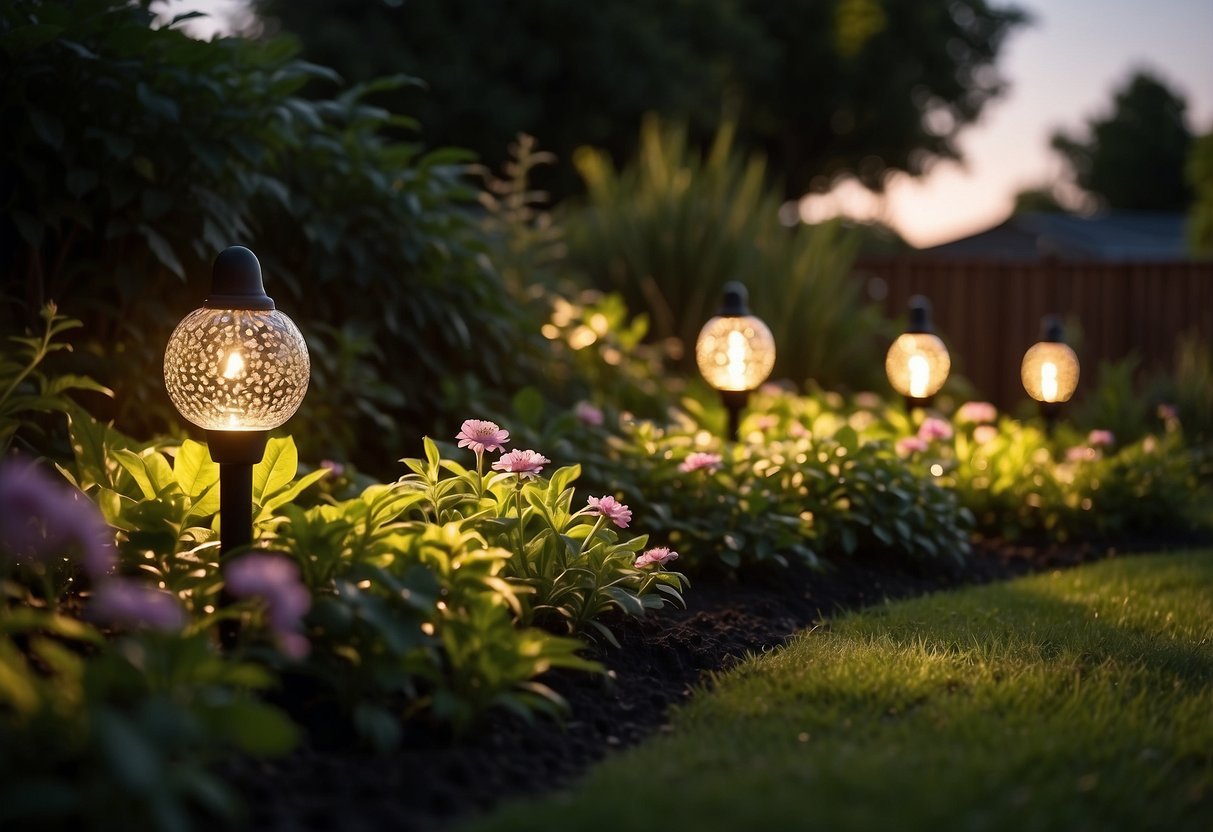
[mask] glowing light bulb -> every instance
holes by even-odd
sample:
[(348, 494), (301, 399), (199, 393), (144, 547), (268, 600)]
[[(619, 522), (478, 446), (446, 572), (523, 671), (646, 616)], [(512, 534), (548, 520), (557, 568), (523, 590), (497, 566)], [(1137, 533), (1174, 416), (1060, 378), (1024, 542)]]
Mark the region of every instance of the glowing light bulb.
[(1058, 369), (1055, 363), (1046, 360), (1041, 366), (1041, 392), (1043, 401), (1048, 402), (1056, 402), (1058, 395)]
[(235, 379), (243, 373), (245, 366), (244, 360), (238, 350), (233, 350), (228, 355), (222, 375), (226, 379)]
[(726, 372), (732, 386), (739, 388), (744, 386), (746, 378), (746, 364), (749, 351), (745, 336), (740, 331), (733, 331), (728, 334), (726, 350), (727, 364)]
[(910, 396), (917, 398), (927, 398), (930, 382), (930, 365), (925, 356), (915, 354), (908, 359), (908, 369), (910, 380)]

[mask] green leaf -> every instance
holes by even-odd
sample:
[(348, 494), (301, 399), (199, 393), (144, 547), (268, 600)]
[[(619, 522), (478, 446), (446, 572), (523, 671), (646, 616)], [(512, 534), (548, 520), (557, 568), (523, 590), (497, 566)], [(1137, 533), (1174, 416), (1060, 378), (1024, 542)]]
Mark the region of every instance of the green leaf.
[(513, 398), (513, 410), (520, 422), (529, 427), (538, 428), (544, 411), (544, 399), (542, 395), (536, 388), (527, 386), (521, 389)]
[(55, 39), (63, 30), (62, 26), (40, 23), (16, 27), (0, 36), (0, 47), (11, 56), (18, 56), (23, 53), (30, 51)]
[(170, 243), (162, 236), (152, 228), (144, 224), (140, 224), (139, 228), (153, 253), (159, 262), (179, 277), (184, 278), (185, 274), (184, 269), (177, 257)]
[(186, 515), (186, 519), (195, 518), (204, 518), (214, 514), (220, 509), (220, 502), (218, 482), (217, 480), (192, 502)]
[(286, 488), (270, 496), (262, 505), (259, 515), (267, 515), (279, 507), (293, 501), (308, 487), (321, 479), (328, 474), (328, 469), (317, 469), (296, 481)]
[(255, 756), (279, 756), (288, 752), (298, 743), (299, 730), (280, 710), (252, 700), (232, 702), (217, 715), (222, 730), (242, 751)]
[(264, 457), (253, 467), (253, 494), (254, 502), (261, 506), (264, 499), (274, 494), (292, 481), (295, 477), (298, 466), (298, 455), (296, 445), (291, 437), (269, 439)]
[(157, 491), (153, 484), (145, 463), (144, 459), (137, 454), (127, 449), (120, 449), (113, 452), (112, 456), (118, 463), (134, 480), (145, 499), (154, 499), (157, 495)]
[(219, 477), (219, 466), (211, 459), (208, 448), (205, 444), (186, 439), (178, 450), (173, 470), (173, 476), (184, 494), (192, 498), (196, 498), (216, 483)]

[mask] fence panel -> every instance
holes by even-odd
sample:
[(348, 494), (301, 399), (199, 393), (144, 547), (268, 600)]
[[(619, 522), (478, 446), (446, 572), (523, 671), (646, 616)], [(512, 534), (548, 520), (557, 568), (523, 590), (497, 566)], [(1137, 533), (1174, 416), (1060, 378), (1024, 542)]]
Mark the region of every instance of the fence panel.
[(1179, 336), (1194, 332), (1213, 344), (1213, 262), (1115, 263), (1048, 260), (1030, 263), (902, 257), (863, 259), (856, 266), (854, 274), (893, 319), (905, 315), (911, 295), (923, 294), (932, 300), (936, 328), (952, 352), (954, 371), (963, 373), (979, 391), (1001, 407), (1011, 407), (1025, 398), (1019, 379), (1019, 362), (1025, 349), (1037, 339), (1042, 316), (1059, 314), (1066, 323), (1069, 337), (1084, 367), (1077, 396), (1093, 385), (1096, 369), (1101, 362), (1120, 360), (1132, 353), (1140, 357), (1142, 371), (1171, 368)]

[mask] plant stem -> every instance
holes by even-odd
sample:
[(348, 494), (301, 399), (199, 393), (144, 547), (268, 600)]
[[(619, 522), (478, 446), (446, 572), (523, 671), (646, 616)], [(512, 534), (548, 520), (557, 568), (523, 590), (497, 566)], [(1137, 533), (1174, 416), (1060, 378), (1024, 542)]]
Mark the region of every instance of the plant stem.
[(523, 481), (521, 475), (518, 475), (515, 491), (516, 504), (518, 520), (518, 532), (519, 552), (520, 562), (524, 569), (529, 572), (529, 565), (527, 562), (525, 552), (525, 543), (523, 533), (523, 518), (522, 497)]
[(605, 515), (599, 514), (592, 529), (588, 535), (584, 538), (578, 551), (579, 559), (584, 552), (587, 544), (591, 539), (595, 537), (602, 527), (606, 518)]

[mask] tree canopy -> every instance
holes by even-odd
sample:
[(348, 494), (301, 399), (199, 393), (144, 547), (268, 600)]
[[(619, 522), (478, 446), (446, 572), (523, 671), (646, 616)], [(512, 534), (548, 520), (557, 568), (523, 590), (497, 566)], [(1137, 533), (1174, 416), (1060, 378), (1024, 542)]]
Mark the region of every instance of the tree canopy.
[(605, 148), (618, 162), (631, 157), (641, 117), (649, 111), (688, 122), (692, 137), (706, 145), (724, 113), (737, 121), (741, 145), (765, 152), (791, 195), (827, 186), (833, 176), (849, 172), (876, 189), (892, 169), (921, 174), (933, 159), (958, 157), (955, 138), (1005, 86), (994, 65), (1006, 33), (1027, 18), (1018, 9), (977, 0), (919, 0), (895, 3), (878, 0), (597, 0), (517, 0), (508, 4), (467, 0), (253, 0), (271, 32), (279, 27), (299, 37), (306, 58), (335, 68), (351, 82), (401, 72), (423, 78), (427, 88), (397, 92), (394, 108), (418, 114), (426, 144), (469, 146), (488, 164), (499, 164), (511, 139), (521, 130), (532, 134), (567, 165), (576, 146)]
[(1110, 112), (1087, 120), (1085, 137), (1077, 137), (1063, 131), (1054, 134), (1052, 144), (1071, 167), (1077, 184), (1097, 199), (1101, 207), (1112, 210), (1182, 211), (1187, 209), (1192, 196), (1184, 177), (1185, 163), (1192, 137), (1185, 118), (1186, 101), (1163, 81), (1149, 72), (1137, 71), (1114, 94)]

